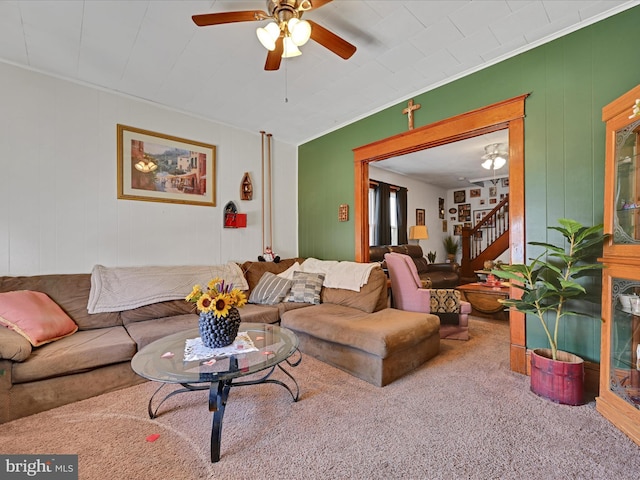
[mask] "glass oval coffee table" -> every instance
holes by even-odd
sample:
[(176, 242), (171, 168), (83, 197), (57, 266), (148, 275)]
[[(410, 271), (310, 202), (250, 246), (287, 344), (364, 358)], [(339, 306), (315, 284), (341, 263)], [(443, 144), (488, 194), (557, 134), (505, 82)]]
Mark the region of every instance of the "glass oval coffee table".
[[(283, 366), (283, 361), (291, 367), (299, 365), (301, 357), (298, 347), (298, 339), (292, 331), (276, 325), (256, 323), (241, 323), (238, 338), (244, 338), (246, 342), (234, 343), (233, 352), (213, 357), (198, 351), (199, 332), (197, 328), (176, 333), (157, 340), (142, 348), (133, 358), (131, 364), (134, 371), (139, 375), (150, 380), (162, 383), (149, 400), (148, 409), (150, 418), (156, 418), (160, 407), (164, 401), (175, 394), (209, 389), (209, 411), (213, 412), (211, 439), (211, 462), (217, 462), (220, 458), (222, 422), (230, 388), (234, 387), (270, 383), (278, 384), (288, 390), (295, 403), (299, 396), (299, 388), (295, 379)], [(179, 384), (183, 387), (169, 393), (153, 408), (154, 399), (166, 384)], [(283, 372), (294, 383), (294, 389), (282, 381), (270, 377), (276, 368)], [(259, 374), (257, 378), (238, 380), (253, 374)], [(296, 353), (294, 360), (290, 358)], [(195, 343), (196, 347), (190, 348)]]

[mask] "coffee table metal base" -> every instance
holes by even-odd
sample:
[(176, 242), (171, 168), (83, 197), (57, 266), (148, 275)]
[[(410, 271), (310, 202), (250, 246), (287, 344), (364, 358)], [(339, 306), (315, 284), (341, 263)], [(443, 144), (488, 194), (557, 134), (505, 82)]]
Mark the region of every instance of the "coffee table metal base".
[[(157, 417), (160, 406), (168, 399), (177, 394), (209, 389), (209, 411), (213, 413), (211, 436), (211, 462), (218, 462), (220, 458), (222, 423), (226, 405), (231, 387), (235, 387), (270, 383), (282, 386), (290, 393), (294, 402), (299, 400), (299, 386), (294, 377), (279, 363), (269, 368), (266, 374), (257, 379), (241, 381), (234, 381), (234, 379), (199, 384), (179, 383), (183, 387), (167, 394), (154, 409), (153, 404), (155, 397), (168, 383), (163, 383), (152, 395), (148, 404), (149, 417), (153, 419)], [(293, 389), (285, 383), (279, 380), (270, 378), (276, 367), (293, 381), (295, 388)], [(291, 368), (299, 365), (302, 359), (300, 351), (296, 349), (297, 357), (293, 362), (290, 357), (284, 360)], [(238, 359), (232, 358), (233, 363)], [(237, 368), (237, 364), (233, 366)]]

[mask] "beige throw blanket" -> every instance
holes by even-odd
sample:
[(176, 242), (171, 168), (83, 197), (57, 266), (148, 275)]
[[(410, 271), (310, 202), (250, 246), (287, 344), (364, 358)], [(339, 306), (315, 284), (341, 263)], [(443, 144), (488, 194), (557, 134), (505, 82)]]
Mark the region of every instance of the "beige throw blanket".
[(135, 267), (106, 267), (99, 265), (94, 266), (91, 277), (91, 287), (87, 309), (90, 314), (96, 313), (122, 311), (163, 301), (183, 299), (191, 292), (194, 285), (199, 284), (204, 286), (212, 279), (218, 277), (242, 290), (248, 290), (248, 285), (240, 268), (235, 262), (229, 262), (225, 265), (209, 266), (157, 266)]
[(346, 289), (359, 292), (362, 286), (367, 283), (372, 269), (379, 264), (375, 263), (361, 263), (346, 261), (324, 261), (313, 258), (308, 258), (300, 266), (301, 270), (305, 272), (312, 272), (325, 274), (323, 286), (329, 288), (337, 288)]

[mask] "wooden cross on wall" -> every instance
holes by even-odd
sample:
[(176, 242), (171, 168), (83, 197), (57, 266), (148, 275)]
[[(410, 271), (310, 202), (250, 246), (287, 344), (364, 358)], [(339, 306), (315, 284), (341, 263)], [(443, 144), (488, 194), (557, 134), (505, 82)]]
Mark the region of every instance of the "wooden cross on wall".
[(414, 106), (414, 102), (412, 98), (411, 100), (408, 101), (408, 106), (404, 109), (403, 109), (402, 113), (408, 115), (408, 129), (411, 130), (414, 128), (414, 118), (413, 111), (421, 108), (421, 104), (415, 104)]

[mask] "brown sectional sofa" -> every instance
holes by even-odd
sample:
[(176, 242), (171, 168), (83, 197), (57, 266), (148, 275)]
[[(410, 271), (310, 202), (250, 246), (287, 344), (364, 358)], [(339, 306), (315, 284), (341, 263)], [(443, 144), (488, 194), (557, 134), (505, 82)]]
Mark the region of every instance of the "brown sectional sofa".
[[(194, 312), (194, 305), (181, 300), (166, 301), (119, 312), (88, 314), (87, 306), (91, 284), (91, 274), (62, 274), (18, 277), (0, 277), (0, 291), (29, 290), (44, 292), (66, 312), (79, 327), (77, 333), (35, 348), (22, 336), (7, 328), (0, 328), (0, 423), (15, 419), (75, 401), (143, 382), (131, 369), (130, 362), (134, 354), (145, 345), (168, 334), (197, 326), (198, 317)], [(284, 302), (276, 305), (247, 305), (239, 310), (244, 322), (275, 323), (279, 321), (298, 334), (302, 351), (374, 384), (382, 386), (407, 373), (439, 352), (439, 318), (434, 315), (406, 312), (386, 308), (386, 278), (381, 269), (375, 268), (371, 273), (369, 281), (359, 292), (322, 288), (322, 304), (316, 305)], [(277, 264), (269, 262), (246, 262), (241, 265), (251, 292), (264, 272), (281, 273), (300, 259), (286, 259)]]
[(386, 267), (383, 256), (387, 253), (398, 253), (408, 255), (411, 257), (417, 268), (420, 278), (426, 282), (424, 288), (455, 288), (460, 282), (459, 264), (455, 263), (431, 263), (424, 257), (422, 248), (418, 245), (408, 244), (403, 245), (371, 246), (369, 250), (370, 258), (370, 262), (379, 262), (384, 270)]

